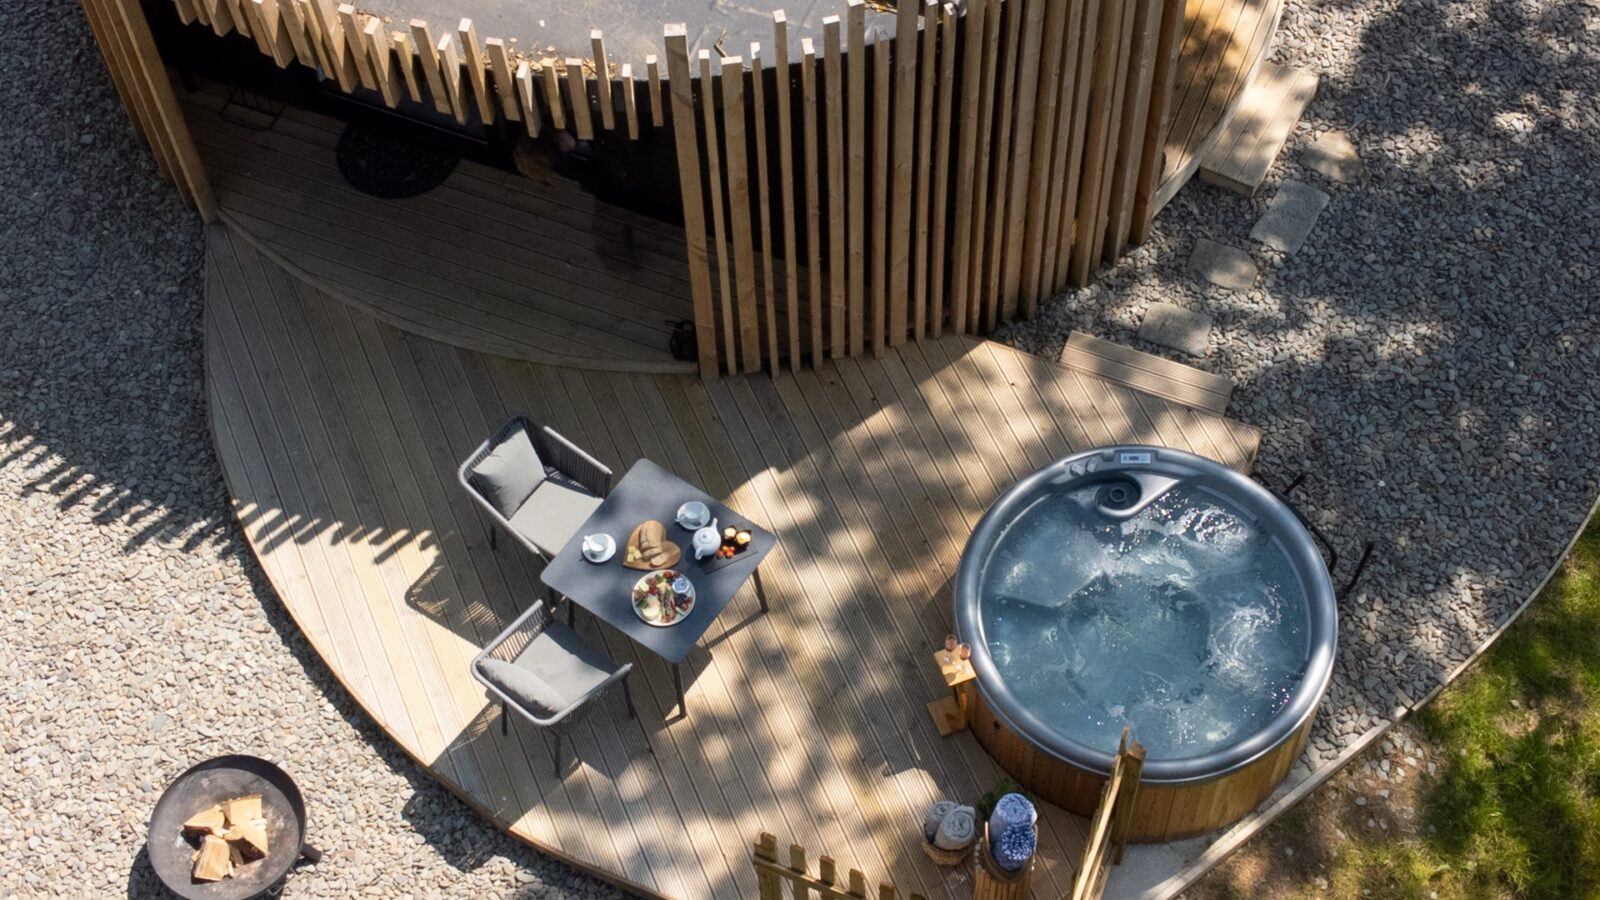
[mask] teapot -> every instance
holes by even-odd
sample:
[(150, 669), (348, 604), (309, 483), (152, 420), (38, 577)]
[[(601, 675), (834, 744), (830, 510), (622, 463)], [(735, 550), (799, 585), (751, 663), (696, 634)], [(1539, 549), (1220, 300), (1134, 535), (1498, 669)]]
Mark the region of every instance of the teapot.
[(709, 524), (696, 530), (692, 538), (692, 545), (696, 559), (701, 559), (714, 554), (720, 548), (722, 541), (717, 520), (713, 518)]

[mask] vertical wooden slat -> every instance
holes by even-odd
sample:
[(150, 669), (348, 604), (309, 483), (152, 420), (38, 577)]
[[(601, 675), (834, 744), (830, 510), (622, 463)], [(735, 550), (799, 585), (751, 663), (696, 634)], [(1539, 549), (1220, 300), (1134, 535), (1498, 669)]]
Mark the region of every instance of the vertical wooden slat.
[(950, 157), (952, 138), (954, 98), (959, 86), (956, 71), (959, 14), (953, 3), (944, 2), (940, 21), (938, 93), (938, 109), (935, 119), (935, 152), (932, 170), (933, 184), (933, 199), (929, 213), (930, 234), (929, 293), (928, 332), (934, 338), (939, 338), (943, 331), (945, 316), (945, 296), (947, 277), (947, 247), (948, 197), (951, 180)]
[(911, 311), (911, 332), (919, 342), (927, 333), (928, 308), (929, 256), (932, 160), (934, 150), (933, 123), (939, 5), (936, 0), (925, 0), (920, 41), (916, 120), (916, 135), (912, 142), (914, 146), (914, 201), (911, 227), (912, 249), (911, 295), (908, 301)]
[(392, 62), (392, 51), (388, 44), (386, 32), (381, 21), (376, 16), (368, 19), (363, 28), (364, 42), (378, 87), (386, 105), (392, 108), (398, 105), (401, 91), (398, 74), (394, 70)]
[(499, 38), (492, 37), (484, 40), (486, 51), (494, 75), (494, 91), (499, 98), (501, 112), (509, 121), (522, 121), (513, 78), (513, 70), (504, 41)]
[(1102, 65), (1097, 66), (1091, 115), (1089, 119), (1084, 171), (1080, 187), (1069, 279), (1078, 288), (1086, 285), (1095, 267), (1096, 251), (1103, 228), (1104, 196), (1110, 174), (1108, 154), (1114, 152), (1122, 80), (1118, 77), (1126, 63), (1125, 48), (1131, 35), (1134, 0), (1113, 0), (1107, 3), (1101, 26)]
[[(801, 875), (808, 874), (808, 864), (804, 848), (797, 844), (790, 844), (789, 867), (791, 871)], [(792, 882), (794, 900), (809, 900), (809, 891), (802, 881), (796, 880)]]
[(1065, 284), (1070, 261), (1077, 193), (1083, 159), (1088, 99), (1098, 56), (1089, 49), (1097, 46), (1102, 4), (1113, 0), (1084, 0), (1068, 59), (1072, 81), (1070, 85), (1064, 84), (1059, 111), (1062, 117), (1057, 134), (1058, 152), (1062, 167), (1054, 182), (1058, 188), (1053, 195), (1047, 242), (1049, 249), (1049, 267), (1043, 274), (1049, 294), (1061, 290)]
[(519, 60), (514, 77), (518, 97), (523, 109), (523, 118), (528, 134), (536, 138), (541, 132), (542, 115), (537, 104), (537, 89), (534, 82), (532, 64), (527, 60)]
[(827, 164), (829, 172), (828, 208), (830, 240), (829, 245), (829, 279), (830, 299), (828, 321), (830, 355), (835, 359), (847, 355), (846, 325), (847, 309), (846, 237), (847, 227), (844, 146), (844, 123), (843, 72), (840, 41), (840, 22), (837, 15), (823, 18), (824, 41), (825, 123), (827, 134)]
[(645, 57), (649, 94), (649, 104), (652, 126), (658, 128), (663, 126), (665, 121), (663, 106), (663, 99), (659, 65), (657, 57), (652, 54)]
[(1083, 278), (1083, 284), (1087, 284), (1102, 257), (1107, 237), (1116, 170), (1116, 162), (1122, 154), (1123, 118), (1128, 112), (1128, 95), (1133, 89), (1131, 74), (1136, 63), (1133, 53), (1138, 38), (1137, 27), (1140, 11), (1145, 7), (1145, 0), (1124, 0), (1117, 62), (1113, 76), (1113, 90), (1107, 144), (1104, 150), (1094, 217), (1089, 225), (1092, 238), (1087, 271)]
[(458, 34), (461, 44), (464, 63), (468, 70), (468, 77), (476, 103), (476, 108), (484, 125), (491, 125), (494, 121), (494, 102), (491, 96), (484, 58), (474, 25), (470, 19), (463, 17), (458, 26)]
[(963, 39), (961, 100), (959, 110), (961, 143), (956, 157), (955, 216), (951, 243), (953, 254), (949, 283), (952, 330), (958, 333), (967, 331), (969, 278), (972, 265), (972, 234), (975, 193), (974, 186), (978, 176), (976, 161), (979, 134), (984, 128), (978, 121), (982, 83), (985, 22), (992, 0), (970, 0), (961, 24)]
[(470, 113), (470, 107), (462, 77), (461, 61), (451, 35), (445, 34), (440, 37), (435, 47), (445, 88), (445, 92), (451, 103), (455, 118), (458, 124), (466, 124)]
[(192, 24), (197, 18), (191, 0), (175, 0), (175, 4), (180, 21), (186, 25)]
[(593, 140), (595, 136), (588, 96), (587, 75), (581, 58), (569, 58), (565, 60), (566, 73), (565, 77), (568, 101), (571, 108), (575, 133), (580, 140)]
[(421, 68), (436, 110), (444, 115), (454, 112), (441, 72), (436, 49), (436, 44), (431, 35), (427, 23), (420, 19), (411, 19), (409, 25)]
[(317, 66), (317, 58), (307, 38), (306, 23), (302, 20), (300, 7), (291, 0), (277, 0), (280, 20), (294, 48), (296, 57), (302, 64), (309, 66)]
[(813, 367), (819, 366), (824, 357), (823, 318), (823, 282), (821, 249), (822, 241), (820, 215), (822, 170), (818, 150), (818, 117), (816, 55), (814, 44), (809, 37), (801, 40), (802, 140), (804, 175), (806, 238), (808, 266), (808, 316), (810, 341), (808, 350)]
[(869, 269), (871, 280), (871, 295), (870, 346), (874, 356), (881, 356), (886, 342), (889, 250), (889, 208), (893, 201), (891, 197), (890, 160), (892, 153), (889, 143), (891, 128), (890, 100), (892, 91), (891, 78), (890, 42), (875, 30), (872, 52), (874, 73), (873, 82), (873, 119), (871, 185), (868, 193), (871, 210), (871, 255)]
[(1031, 317), (1042, 297), (1039, 274), (1043, 263), (1046, 223), (1058, 112), (1064, 66), (1063, 52), (1067, 44), (1068, 10), (1082, 4), (1077, 0), (1063, 0), (1063, 2), (1046, 2), (1048, 9), (1043, 28), (1043, 46), (1041, 53), (1040, 85), (1031, 155), (1032, 164), (1027, 187), (1025, 224), (1019, 240), (1024, 244), (1019, 290), (1021, 297), (1020, 309), (1023, 316)]
[(1177, 65), (1184, 22), (1185, 0), (1165, 0), (1156, 58), (1156, 69), (1152, 79), (1152, 97), (1132, 215), (1132, 242), (1138, 244), (1147, 240), (1153, 216), (1152, 203), (1163, 172), (1165, 160), (1164, 150), (1170, 123)]
[(612, 76), (601, 29), (592, 29), (590, 35), (596, 77), (597, 97), (600, 109), (602, 127), (608, 131), (615, 129), (615, 105)]
[(996, 101), (995, 145), (991, 193), (988, 203), (984, 204), (988, 222), (988, 245), (985, 251), (985, 274), (980, 283), (983, 300), (980, 327), (985, 334), (996, 326), (1000, 305), (1001, 267), (1005, 259), (1004, 236), (1008, 219), (1009, 179), (1017, 163), (1011, 153), (1013, 119), (1018, 98), (1016, 84), (1024, 0), (1008, 0), (1004, 3), (1003, 30), (999, 47)]
[(254, 10), (253, 19), (259, 24), (258, 38), (266, 47), (267, 52), (280, 68), (287, 68), (295, 59), (294, 47), (287, 29), (284, 25), (277, 0), (249, 0)]
[(867, 175), (865, 9), (865, 0), (847, 0), (847, 48), (845, 52), (848, 131), (846, 152), (849, 160), (846, 176), (848, 187), (847, 201), (849, 254), (847, 275), (849, 317), (848, 356), (859, 356), (863, 351), (866, 319), (866, 179)]
[(413, 48), (410, 35), (402, 31), (395, 31), (390, 33), (390, 42), (394, 50), (401, 77), (406, 89), (407, 96), (410, 101), (416, 103), (422, 103), (422, 91), (416, 75), (416, 54)]
[[(778, 219), (784, 247), (786, 315), (791, 370), (798, 371), (801, 362), (799, 304), (799, 261), (797, 251), (797, 235), (798, 220), (794, 183), (792, 121), (793, 110), (786, 14), (782, 9), (773, 13), (774, 42), (773, 46), (777, 124), (776, 138), (779, 152), (778, 177), (781, 188), (781, 208)], [(807, 178), (814, 177), (814, 161), (807, 170)], [(814, 269), (811, 273), (812, 280), (819, 277)]]
[(561, 94), (559, 66), (555, 58), (545, 57), (539, 62), (544, 86), (546, 103), (550, 113), (553, 127), (557, 129), (566, 129), (567, 123)]
[(681, 24), (670, 24), (664, 27), (664, 41), (667, 58), (674, 135), (685, 221), (685, 238), (696, 332), (699, 371), (702, 378), (714, 378), (718, 375), (716, 330), (709, 270), (701, 177), (702, 171), (694, 112), (693, 92), (687, 46), (686, 27)]
[(754, 128), (757, 205), (757, 225), (761, 255), (761, 279), (760, 293), (763, 304), (763, 324), (766, 341), (765, 351), (768, 370), (774, 373), (778, 371), (780, 358), (776, 304), (777, 287), (774, 282), (774, 250), (771, 231), (772, 211), (770, 188), (764, 72), (760, 44), (753, 41), (750, 52), (751, 94), (751, 111)]
[(1162, 0), (1135, 0), (1137, 7), (1128, 86), (1126, 92), (1111, 192), (1105, 243), (1105, 260), (1112, 263), (1123, 254), (1131, 234), (1131, 223), (1146, 131), (1149, 127), (1154, 73), (1162, 22)]
[(701, 110), (705, 132), (706, 154), (714, 239), (721, 300), (724, 364), (729, 372), (739, 372), (736, 342), (737, 321), (735, 317), (736, 300), (732, 286), (732, 267), (729, 260), (723, 194), (724, 167), (721, 159), (720, 140), (716, 114), (717, 94), (711, 66), (710, 50), (702, 49), (698, 55), (701, 92)]
[(746, 105), (744, 101), (744, 65), (741, 57), (722, 57), (720, 75), (723, 112), (724, 164), (727, 172), (727, 189), (730, 214), (728, 228), (733, 247), (735, 280), (734, 304), (740, 339), (740, 353), (743, 371), (749, 373), (761, 369), (759, 321), (760, 302), (756, 292), (756, 276), (752, 235), (751, 204), (746, 135)]
[(987, 222), (989, 218), (989, 190), (991, 175), (991, 155), (996, 99), (996, 80), (1000, 51), (1000, 38), (1003, 31), (1005, 9), (1010, 5), (993, 0), (989, 13), (985, 18), (982, 41), (982, 66), (978, 111), (973, 121), (979, 132), (974, 159), (975, 181), (970, 242), (972, 246), (967, 289), (967, 317), (963, 327), (967, 333), (977, 333), (984, 305), (982, 291), (987, 245)]
[[(1010, 192), (1006, 205), (1007, 212), (1001, 268), (999, 320), (1015, 318), (1021, 306), (1021, 287), (1024, 269), (1023, 250), (1030, 238), (1027, 231), (1028, 195), (1036, 162), (1033, 153), (1037, 128), (1037, 115), (1040, 107), (1041, 49), (1048, 0), (1028, 0), (1023, 13), (1021, 56), (1018, 63), (1013, 165), (1009, 174)], [(1064, 1), (1053, 5), (1064, 6)]]
[(639, 119), (637, 107), (636, 85), (634, 73), (631, 64), (624, 64), (619, 68), (619, 83), (623, 98), (623, 113), (625, 126), (629, 139), (637, 140), (639, 136)]
[(892, 216), (890, 228), (887, 341), (890, 346), (898, 346), (906, 338), (909, 326), (908, 301), (912, 253), (913, 170), (918, 149), (916, 141), (916, 99), (918, 72), (918, 21), (919, 3), (915, 0), (905, 0), (897, 5), (895, 35), (892, 43), (894, 58), (894, 134), (892, 148), (892, 186), (886, 194), (892, 199)]
[(364, 29), (355, 7), (347, 2), (338, 6), (337, 10), (341, 31), (341, 40), (347, 43), (347, 50), (352, 56), (356, 73), (363, 88), (376, 91), (377, 81), (364, 46)]
[[(136, 134), (147, 143), (152, 141), (152, 115), (147, 107), (145, 94), (138, 89), (121, 42), (112, 27), (109, 12), (102, 7), (101, 0), (79, 0), (85, 16), (123, 107)], [(156, 153), (152, 146), (152, 154), (163, 177), (171, 180), (172, 175), (164, 153)]]
[(358, 72), (349, 43), (344, 35), (340, 16), (331, 0), (312, 0), (313, 16), (311, 21), (326, 55), (324, 71), (331, 72), (345, 93), (351, 93), (358, 82)]

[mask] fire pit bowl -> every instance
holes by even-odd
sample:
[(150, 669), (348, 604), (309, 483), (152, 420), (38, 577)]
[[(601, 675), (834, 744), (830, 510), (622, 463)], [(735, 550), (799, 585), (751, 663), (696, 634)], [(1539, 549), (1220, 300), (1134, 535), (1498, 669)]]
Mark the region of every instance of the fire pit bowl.
[[(189, 900), (240, 900), (262, 896), (278, 888), (290, 869), (302, 859), (314, 863), (321, 858), (320, 852), (305, 843), (306, 814), (303, 797), (291, 778), (281, 769), (267, 760), (245, 755), (227, 755), (202, 762), (185, 771), (163, 793), (152, 812), (147, 839), (148, 857), (157, 876), (175, 896)], [(191, 877), (195, 847), (182, 833), (183, 823), (194, 814), (214, 804), (251, 794), (260, 794), (271, 849), (265, 858), (239, 869), (236, 875), (217, 882), (196, 882)]]

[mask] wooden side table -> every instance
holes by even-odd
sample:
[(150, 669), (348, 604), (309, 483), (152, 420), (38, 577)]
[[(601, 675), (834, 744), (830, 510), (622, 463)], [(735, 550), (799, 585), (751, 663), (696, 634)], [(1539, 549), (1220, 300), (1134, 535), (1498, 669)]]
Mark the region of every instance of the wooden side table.
[(938, 698), (926, 705), (942, 737), (967, 728), (970, 705), (970, 693), (974, 689), (975, 673), (970, 661), (960, 658), (958, 652), (941, 649), (933, 652), (933, 657), (945, 682), (951, 690), (950, 696)]

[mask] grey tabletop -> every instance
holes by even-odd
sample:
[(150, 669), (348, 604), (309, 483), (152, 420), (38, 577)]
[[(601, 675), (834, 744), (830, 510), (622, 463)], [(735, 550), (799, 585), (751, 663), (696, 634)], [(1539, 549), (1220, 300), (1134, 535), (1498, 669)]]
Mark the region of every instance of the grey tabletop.
[[(777, 542), (774, 535), (653, 462), (642, 458), (631, 468), (579, 531), (542, 571), (542, 582), (668, 661), (676, 664), (682, 661)], [(683, 559), (674, 567), (695, 585), (695, 604), (691, 612), (675, 624), (663, 627), (647, 624), (635, 613), (631, 598), (632, 587), (646, 572), (623, 566), (625, 544), (634, 527), (651, 518), (666, 525), (668, 539), (683, 549)], [(673, 520), (679, 506), (692, 499), (706, 503), (721, 526), (737, 525), (752, 531), (751, 547), (737, 558), (707, 571), (704, 566), (716, 559), (695, 560), (692, 550), (691, 533)], [(591, 563), (580, 554), (584, 535), (607, 533), (617, 541), (617, 552), (605, 563)]]

